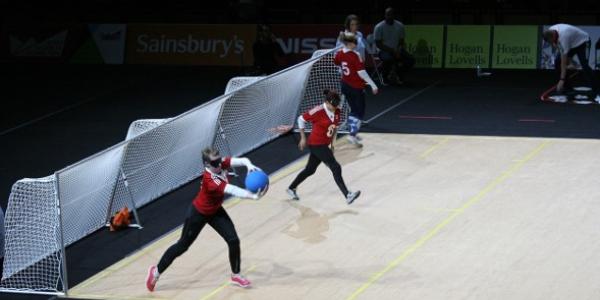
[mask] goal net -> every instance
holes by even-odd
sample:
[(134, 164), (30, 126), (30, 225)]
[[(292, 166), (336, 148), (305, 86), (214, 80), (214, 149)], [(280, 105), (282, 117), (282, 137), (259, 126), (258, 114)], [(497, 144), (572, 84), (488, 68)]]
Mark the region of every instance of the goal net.
[(5, 229), (6, 235), (4, 268), (0, 282), (0, 291), (64, 294), (68, 293), (67, 264), (64, 248), (104, 227), (111, 216), (120, 209), (126, 206), (134, 210), (187, 183), (201, 175), (203, 170), (201, 152), (205, 147), (214, 146), (226, 155), (240, 156), (284, 134), (281, 129), (294, 127), (297, 115), (323, 102), (323, 89), (339, 89), (340, 75), (332, 60), (334, 50), (327, 50), (308, 60), (269, 76), (233, 78), (227, 85), (225, 94), (178, 116), (172, 118), (139, 120), (132, 123), (123, 142), (58, 171), (54, 175), (38, 179), (22, 179), (13, 185), (6, 213)]

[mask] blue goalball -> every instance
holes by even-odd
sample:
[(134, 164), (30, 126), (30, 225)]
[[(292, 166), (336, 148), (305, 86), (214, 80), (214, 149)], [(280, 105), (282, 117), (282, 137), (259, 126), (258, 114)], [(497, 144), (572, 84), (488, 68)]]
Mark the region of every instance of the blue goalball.
[(246, 189), (254, 193), (258, 192), (259, 189), (264, 190), (269, 184), (269, 180), (268, 175), (264, 172), (260, 170), (254, 170), (256, 171), (249, 172), (246, 177), (245, 182)]

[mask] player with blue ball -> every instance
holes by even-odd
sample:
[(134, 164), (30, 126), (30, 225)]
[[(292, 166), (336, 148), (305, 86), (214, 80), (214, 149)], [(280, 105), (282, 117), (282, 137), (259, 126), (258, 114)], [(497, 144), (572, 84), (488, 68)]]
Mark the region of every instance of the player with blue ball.
[(250, 178), (254, 178), (257, 173), (259, 178), (264, 172), (254, 165), (248, 158), (222, 157), (217, 149), (207, 148), (202, 151), (202, 156), (205, 169), (202, 178), (201, 187), (188, 211), (183, 227), (180, 239), (163, 254), (158, 264), (150, 267), (146, 279), (146, 286), (149, 291), (153, 291), (160, 276), (176, 258), (186, 252), (206, 224), (210, 225), (228, 243), (230, 265), (232, 272), (230, 283), (243, 287), (249, 287), (252, 283), (240, 274), (241, 257), (240, 242), (233, 223), (222, 205), (226, 193), (238, 197), (258, 200), (265, 194), (268, 188), (268, 176), (266, 183), (251, 179), (251, 184), (256, 185), (251, 191), (230, 184), (227, 175), (227, 170), (233, 167), (245, 166), (249, 172)]

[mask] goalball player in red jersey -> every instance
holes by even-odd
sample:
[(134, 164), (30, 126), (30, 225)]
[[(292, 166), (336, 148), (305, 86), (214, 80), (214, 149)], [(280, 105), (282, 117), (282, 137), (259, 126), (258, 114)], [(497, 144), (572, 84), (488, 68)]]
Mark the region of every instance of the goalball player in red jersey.
[(245, 166), (251, 172), (260, 169), (252, 164), (248, 158), (221, 157), (217, 149), (207, 148), (202, 151), (202, 156), (205, 168), (202, 178), (201, 188), (189, 208), (183, 227), (180, 239), (163, 254), (158, 264), (150, 267), (147, 275), (146, 284), (148, 290), (153, 291), (160, 276), (176, 258), (188, 250), (189, 246), (193, 243), (204, 226), (208, 223), (228, 243), (230, 267), (232, 271), (231, 283), (242, 287), (249, 287), (251, 282), (240, 274), (241, 255), (240, 248), (240, 242), (233, 223), (222, 205), (226, 193), (238, 197), (259, 200), (266, 192), (268, 187), (255, 194), (249, 191), (228, 183), (227, 170), (231, 167)]
[(340, 38), (345, 46), (334, 55), (334, 63), (341, 67), (342, 73), (341, 86), (341, 90), (349, 104), (350, 110), (348, 121), (350, 132), (347, 137), (350, 143), (358, 146), (362, 146), (358, 134), (365, 115), (365, 94), (364, 89), (366, 83), (370, 86), (374, 95), (378, 94), (378, 88), (365, 70), (363, 61), (359, 53), (355, 49), (357, 45), (357, 36), (350, 32), (342, 32)]
[[(338, 93), (329, 90), (325, 90), (325, 100), (323, 104), (315, 107), (299, 116), (297, 121), (300, 133), (299, 149), (303, 150), (307, 144), (310, 152), (308, 162), (304, 170), (299, 173), (287, 190), (288, 194), (295, 200), (299, 200), (296, 190), (297, 186), (314, 173), (321, 162), (325, 163), (332, 171), (335, 181), (342, 193), (346, 199), (347, 204), (351, 204), (360, 195), (360, 191), (350, 192), (347, 188), (342, 177), (342, 170), (340, 165), (336, 160), (332, 152), (334, 138), (337, 133), (337, 128), (340, 122), (340, 110), (338, 106), (340, 103), (340, 97)], [(307, 141), (304, 130), (306, 121), (312, 123), (312, 130)]]

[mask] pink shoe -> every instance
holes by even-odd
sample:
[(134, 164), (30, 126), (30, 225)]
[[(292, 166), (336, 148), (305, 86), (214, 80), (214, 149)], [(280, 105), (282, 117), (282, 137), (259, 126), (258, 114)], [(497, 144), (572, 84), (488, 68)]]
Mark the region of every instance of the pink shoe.
[(156, 266), (150, 266), (147, 277), (146, 281), (146, 285), (147, 289), (151, 292), (154, 291), (155, 286), (159, 278), (159, 276), (155, 276), (155, 273), (157, 273)]
[(242, 275), (238, 274), (233, 274), (231, 277), (231, 282), (229, 283), (237, 285), (241, 287), (246, 288), (250, 287), (251, 283), (248, 279), (244, 278)]

